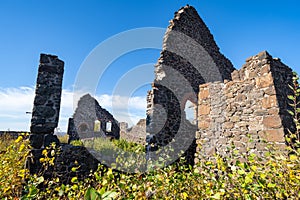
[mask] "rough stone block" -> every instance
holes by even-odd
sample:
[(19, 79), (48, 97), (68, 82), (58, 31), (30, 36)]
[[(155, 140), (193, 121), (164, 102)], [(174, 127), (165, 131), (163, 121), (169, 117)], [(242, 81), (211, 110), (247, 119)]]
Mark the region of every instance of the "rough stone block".
[(270, 86), (274, 84), (273, 78), (271, 73), (269, 73), (266, 75), (261, 77), (257, 77), (256, 80), (256, 86), (260, 88), (265, 88)]
[(268, 114), (271, 115), (278, 115), (279, 113), (279, 108), (277, 107), (273, 107), (275, 108), (268, 109)]
[(46, 135), (45, 136), (44, 141), (44, 145), (45, 147), (49, 146), (53, 143), (55, 143), (57, 147), (60, 143), (60, 142), (57, 136), (58, 135), (48, 134)]
[(209, 96), (209, 90), (205, 88), (201, 88), (200, 92), (199, 93), (199, 99), (203, 99), (203, 100), (208, 98)]
[(237, 102), (242, 102), (246, 100), (248, 98), (246, 96), (242, 94), (238, 94), (235, 98)]
[(232, 122), (226, 122), (223, 124), (223, 128), (226, 130), (232, 129), (234, 127), (234, 123)]
[(273, 129), (280, 128), (282, 126), (281, 119), (278, 115), (273, 115), (275, 116), (264, 116), (263, 119), (263, 125), (267, 128), (275, 128)]
[(31, 146), (36, 149), (40, 149), (43, 145), (44, 139), (44, 135), (42, 134), (32, 134), (29, 136), (30, 144)]
[(264, 51), (260, 52), (257, 56), (259, 60), (270, 59), (271, 59), (271, 57), (267, 51)]
[(240, 80), (239, 70), (238, 72), (238, 70), (234, 70), (231, 74), (232, 78), (232, 80)]
[(241, 148), (245, 147), (245, 144), (239, 141), (233, 141), (235, 147), (237, 148)]
[(234, 134), (230, 131), (226, 131), (222, 134), (226, 137), (232, 137), (233, 135)]
[(232, 116), (231, 118), (231, 122), (237, 122), (241, 121), (240, 116)]
[(257, 142), (259, 143), (256, 143), (255, 147), (258, 151), (262, 151), (266, 150), (267, 144), (262, 142)]
[(198, 112), (200, 115), (208, 115), (209, 114), (211, 109), (210, 106), (206, 105), (199, 105)]
[(264, 97), (262, 100), (262, 107), (265, 108), (271, 108), (277, 106), (277, 100), (276, 95), (271, 95), (273, 96)]
[(206, 121), (202, 121), (198, 122), (198, 128), (201, 129), (208, 129), (210, 125), (210, 123)]
[(272, 142), (284, 142), (285, 140), (284, 135), (284, 131), (281, 127), (281, 129), (272, 129), (259, 132), (259, 136), (267, 141)]
[(264, 65), (261, 69), (260, 71), (262, 75), (266, 74), (270, 72), (270, 65)]

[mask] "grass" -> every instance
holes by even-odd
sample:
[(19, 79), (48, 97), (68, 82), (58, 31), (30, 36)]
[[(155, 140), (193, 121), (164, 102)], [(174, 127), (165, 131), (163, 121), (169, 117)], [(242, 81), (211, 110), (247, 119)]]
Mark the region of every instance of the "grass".
[[(16, 140), (7, 137), (0, 140), (0, 148), (1, 152), (0, 163), (0, 199), (105, 199), (111, 199), (111, 197), (118, 199), (300, 199), (300, 159), (297, 153), (289, 156), (279, 153), (270, 145), (269, 150), (264, 156), (260, 157), (254, 154), (249, 154), (237, 155), (233, 148), (230, 157), (225, 158), (217, 155), (209, 160), (203, 157), (196, 166), (192, 167), (183, 165), (179, 163), (168, 166), (164, 168), (143, 173), (139, 172), (133, 174), (121, 173), (116, 171), (112, 168), (107, 168), (100, 165), (97, 171), (91, 173), (90, 177), (84, 180), (78, 180), (76, 176), (72, 177), (70, 184), (61, 184), (59, 177), (54, 177), (50, 180), (45, 180), (42, 174), (30, 175), (24, 167), (26, 157), (29, 156), (29, 146), (27, 140), (20, 137)], [(144, 151), (138, 145), (124, 141), (109, 141), (110, 145), (119, 146), (119, 148), (135, 151)], [(53, 159), (44, 159), (45, 166), (53, 164)], [(48, 155), (47, 151), (53, 153), (51, 149), (47, 149), (43, 154)], [(54, 154), (59, 153), (59, 149), (56, 149)], [(76, 167), (72, 170), (76, 171)]]
[(58, 136), (58, 138), (60, 142), (60, 143), (64, 143), (67, 144), (68, 142), (69, 136), (70, 135), (66, 134), (62, 136)]

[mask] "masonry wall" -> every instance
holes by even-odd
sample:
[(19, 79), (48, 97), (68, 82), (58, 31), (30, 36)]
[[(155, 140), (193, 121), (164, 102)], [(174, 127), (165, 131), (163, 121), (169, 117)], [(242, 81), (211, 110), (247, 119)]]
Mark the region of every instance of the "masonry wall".
[[(217, 152), (225, 155), (232, 143), (241, 153), (248, 151), (255, 153), (260, 153), (264, 151), (265, 145), (262, 141), (274, 142), (280, 147), (285, 146), (285, 140), (284, 136), (288, 129), (292, 127), (292, 119), (286, 110), (289, 108), (286, 95), (291, 94), (291, 90), (287, 85), (292, 83), (292, 70), (281, 62), (279, 59), (274, 59), (266, 52), (262, 52), (257, 55), (249, 58), (244, 66), (239, 70), (235, 70), (232, 74), (232, 81), (216, 82), (203, 84), (199, 87), (200, 89), (198, 97), (198, 130), (196, 134), (197, 143), (203, 144), (203, 150), (197, 149), (196, 157), (195, 161), (197, 162), (197, 158), (202, 152), (206, 155), (210, 155)], [(249, 135), (252, 140), (250, 142)]]
[(165, 147), (175, 141), (172, 147), (175, 151), (186, 150), (186, 158), (193, 161), (193, 154), (195, 146), (194, 143), (197, 126), (186, 119), (185, 106), (188, 100), (196, 105), (197, 103), (197, 97), (199, 90), (199, 85), (206, 82), (221, 81), (225, 79), (231, 79), (230, 74), (234, 69), (230, 61), (220, 53), (211, 33), (194, 8), (190, 6), (185, 6), (175, 13), (174, 19), (170, 21), (170, 25), (167, 29), (163, 42), (163, 49), (155, 67), (155, 79), (152, 85), (152, 90), (148, 93), (147, 104), (147, 149), (154, 160), (155, 153), (151, 154), (161, 147)]
[(41, 54), (40, 57), (40, 62), (38, 70), (38, 75), (36, 85), (34, 104), (32, 114), (31, 125), (30, 130), (32, 134), (30, 135), (31, 145), (35, 148), (40, 148), (44, 144), (45, 139), (47, 144), (53, 142), (58, 141), (57, 138), (53, 137), (54, 130), (58, 124), (60, 107), (62, 86), (63, 75), (64, 69), (64, 62), (60, 60), (57, 56), (53, 55)]
[[(82, 96), (79, 101), (76, 109), (73, 116), (73, 119), (69, 120), (69, 125), (68, 129), (69, 131), (68, 133), (70, 138), (69, 141), (75, 140), (79, 138), (82, 139), (86, 138), (99, 137), (108, 137), (112, 138), (119, 139), (120, 135), (120, 131), (119, 122), (106, 110), (99, 105), (98, 101), (89, 94), (85, 94), (87, 95)], [(99, 130), (95, 131), (95, 122), (97, 119), (100, 123)], [(111, 131), (107, 131), (107, 123), (111, 123)]]
[(120, 138), (132, 142), (138, 143), (144, 145), (145, 145), (146, 135), (146, 120), (144, 119), (140, 119), (137, 123), (137, 124), (129, 128), (128, 125), (128, 123), (124, 122), (120, 122)]

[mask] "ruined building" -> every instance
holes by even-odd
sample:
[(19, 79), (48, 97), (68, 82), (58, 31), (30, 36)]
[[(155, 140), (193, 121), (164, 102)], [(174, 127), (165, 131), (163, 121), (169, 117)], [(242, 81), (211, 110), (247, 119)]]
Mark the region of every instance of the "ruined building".
[[(196, 149), (196, 143), (203, 144), (202, 152), (207, 155), (217, 152), (226, 152), (227, 148), (233, 141), (237, 149), (243, 152), (249, 148), (260, 152), (264, 147), (262, 138), (284, 145), (284, 134), (287, 129), (292, 127), (291, 119), (286, 110), (288, 106), (286, 98), (290, 90), (288, 86), (291, 82), (292, 70), (277, 59), (273, 59), (266, 51), (248, 59), (246, 64), (240, 70), (236, 70), (228, 59), (221, 54), (211, 33), (194, 8), (190, 6), (185, 6), (175, 13), (174, 19), (170, 23), (163, 40), (163, 48), (159, 59), (155, 67), (155, 79), (152, 85), (152, 90), (148, 92), (147, 105), (147, 148), (150, 158), (155, 159), (157, 150), (170, 146), (178, 154), (180, 150), (184, 150), (189, 163), (196, 161), (201, 149)], [(185, 108), (188, 100), (194, 105), (196, 123), (192, 123), (186, 119)], [(255, 141), (249, 144), (247, 135), (251, 135)]]
[[(152, 85), (152, 90), (148, 92), (147, 101), (147, 115), (146, 120), (141, 120), (139, 124), (129, 129), (126, 123), (120, 124), (109, 112), (102, 108), (96, 100), (88, 94), (81, 97), (74, 115), (69, 121), (68, 133), (71, 140), (99, 137), (120, 138), (120, 134), (131, 138), (132, 132), (139, 132), (142, 138), (146, 126), (147, 137), (146, 142), (147, 158), (155, 161), (167, 157), (169, 162), (173, 162), (182, 154), (190, 165), (196, 163), (202, 155), (209, 156), (217, 152), (225, 156), (231, 146), (241, 153), (250, 152), (259, 154), (264, 152), (266, 144), (262, 141), (274, 142), (279, 148), (285, 147), (285, 135), (294, 128), (293, 121), (287, 110), (290, 109), (287, 98), (292, 92), (289, 87), (292, 83), (293, 71), (278, 59), (274, 58), (265, 51), (249, 58), (240, 70), (236, 70), (231, 63), (219, 50), (211, 33), (194, 8), (190, 6), (185, 6), (176, 13), (165, 33), (162, 51), (155, 68), (155, 79)], [(53, 134), (58, 122), (60, 106), (62, 81), (64, 68), (64, 62), (52, 55), (41, 54), (32, 116), (30, 141), (33, 148), (40, 150), (32, 151), (34, 155), (41, 156), (41, 149), (53, 142), (60, 143)], [(60, 158), (63, 163), (69, 157), (72, 161), (77, 158), (69, 156), (72, 152), (76, 155), (85, 155), (84, 159), (78, 160), (83, 171), (89, 174), (89, 170), (97, 168), (97, 161), (82, 147), (75, 147), (71, 145), (63, 145), (63, 154)], [(186, 112), (187, 105), (192, 105), (194, 117), (191, 121)], [(201, 150), (197, 144), (202, 144)]]
[(73, 140), (97, 137), (107, 137), (112, 138), (119, 139), (120, 135), (120, 129), (118, 121), (106, 110), (101, 107), (96, 99), (89, 94), (85, 94), (87, 95), (82, 96), (79, 101), (73, 117), (69, 119), (68, 133), (69, 137), (69, 142)]
[(288, 85), (292, 83), (292, 70), (277, 59), (272, 58), (268, 53), (264, 51), (255, 56), (248, 58), (246, 62), (240, 70), (237, 70), (232, 73), (232, 81), (208, 83), (200, 85), (200, 90), (198, 98), (198, 130), (195, 138), (203, 143), (203, 151), (207, 154), (211, 154), (217, 151), (222, 154), (226, 154), (227, 149), (231, 144), (242, 153), (250, 149), (252, 153), (258, 153), (263, 152), (266, 145), (261, 141), (265, 140), (271, 142), (275, 142), (279, 148), (285, 147), (285, 135), (290, 129), (292, 132), (294, 126), (292, 116), (287, 112), (290, 110), (287, 96), (292, 92)]

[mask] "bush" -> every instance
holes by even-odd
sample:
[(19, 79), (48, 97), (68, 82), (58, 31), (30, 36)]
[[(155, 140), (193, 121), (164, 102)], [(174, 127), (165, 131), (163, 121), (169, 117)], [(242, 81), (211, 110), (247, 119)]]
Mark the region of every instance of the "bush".
[[(46, 180), (42, 173), (30, 176), (24, 165), (29, 149), (28, 141), (24, 139), (20, 136), (17, 140), (7, 139), (1, 140), (0, 177), (0, 198), (45, 199), (111, 199), (112, 196), (115, 199), (269, 199), (300, 199), (300, 160), (298, 154), (292, 154), (288, 156), (283, 153), (279, 153), (270, 145), (269, 150), (264, 156), (260, 156), (253, 154), (238, 155), (233, 149), (227, 158), (217, 155), (209, 160), (203, 157), (196, 166), (192, 167), (179, 163), (171, 165), (163, 169), (158, 169), (144, 173), (138, 172), (134, 174), (122, 173), (100, 165), (97, 171), (91, 173), (89, 178), (80, 181), (76, 176), (70, 177), (71, 180), (69, 184), (61, 184), (59, 176), (53, 176), (50, 180)], [(43, 152), (46, 158), (50, 158), (42, 160), (45, 166), (53, 164), (53, 159), (47, 155), (59, 154), (59, 148), (54, 151), (52, 146)], [(122, 141), (114, 142), (128, 150), (136, 151), (136, 145)], [(72, 171), (76, 172), (77, 167), (73, 167)]]
[[(209, 158), (205, 157), (199, 158), (199, 162), (194, 166), (185, 166), (183, 158), (180, 163), (175, 163), (162, 169), (158, 169), (142, 173), (137, 170), (133, 173), (124, 173), (117, 171), (119, 165), (124, 165), (129, 168), (135, 168), (139, 162), (143, 164), (145, 157), (137, 157), (145, 152), (145, 147), (123, 140), (115, 140), (111, 141), (100, 138), (83, 141), (73, 141), (73, 145), (83, 145), (94, 149), (105, 155), (112, 156), (116, 163), (112, 169), (100, 164), (97, 171), (91, 172), (90, 176), (84, 180), (79, 180), (75, 173), (70, 179), (70, 183), (62, 184), (59, 176), (55, 172), (51, 179), (46, 179), (42, 170), (40, 174), (29, 175), (28, 170), (24, 168), (25, 161), (30, 156), (29, 152), (30, 146), (24, 135), (15, 140), (5, 137), (0, 139), (0, 199), (84, 199), (88, 200), (95, 199), (300, 199), (300, 115), (299, 103), (300, 91), (298, 83), (298, 77), (295, 73), (292, 88), (295, 94), (288, 96), (292, 110), (288, 112), (293, 116), (295, 130), (288, 133), (286, 139), (289, 146), (286, 151), (280, 151), (275, 148), (276, 145), (269, 144), (264, 155), (259, 155), (248, 153), (240, 154), (233, 147), (225, 157), (217, 154)], [(55, 155), (60, 154), (60, 149), (53, 145), (43, 151), (41, 161), (45, 170), (54, 165)], [(71, 171), (76, 172), (80, 168), (75, 164)]]
[(28, 141), (23, 139), (27, 136), (24, 134), (19, 136), (16, 140), (8, 136), (4, 136), (0, 137), (0, 198), (8, 198), (19, 197), (21, 196), (23, 187), (25, 183), (25, 179), (29, 176), (29, 173), (25, 166), (26, 159), (29, 154), (29, 148)]

